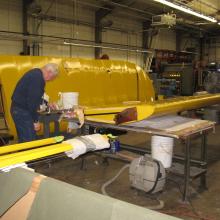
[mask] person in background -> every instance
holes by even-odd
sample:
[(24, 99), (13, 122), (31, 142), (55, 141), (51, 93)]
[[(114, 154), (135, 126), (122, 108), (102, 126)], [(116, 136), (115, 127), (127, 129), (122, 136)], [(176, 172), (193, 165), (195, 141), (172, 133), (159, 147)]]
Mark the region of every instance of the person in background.
[(100, 58), (100, 59), (105, 60), (109, 60), (110, 59), (108, 55), (107, 54), (103, 54)]
[(40, 105), (42, 101), (42, 97), (44, 93), (44, 90), (46, 82), (51, 81), (57, 77), (58, 73), (58, 65), (53, 63), (49, 63), (41, 68), (35, 68), (25, 73), (21, 79), (18, 82), (13, 93), (11, 100), (12, 100), (11, 109), (11, 114), (14, 121), (18, 136), (19, 143), (23, 142), (32, 141), (36, 139), (36, 132), (40, 130), (40, 124), (38, 120), (38, 110)]

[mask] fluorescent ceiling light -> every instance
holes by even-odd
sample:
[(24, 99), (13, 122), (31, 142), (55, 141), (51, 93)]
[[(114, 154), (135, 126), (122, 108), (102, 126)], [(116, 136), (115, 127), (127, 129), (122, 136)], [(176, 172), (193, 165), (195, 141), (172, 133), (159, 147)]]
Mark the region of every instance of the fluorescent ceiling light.
[(173, 3), (169, 1), (165, 0), (155, 0), (153, 1), (158, 2), (173, 8), (184, 12), (190, 14), (201, 18), (207, 20), (211, 22), (215, 23), (218, 21), (213, 17), (207, 16), (198, 12), (195, 11), (189, 8), (176, 4)]

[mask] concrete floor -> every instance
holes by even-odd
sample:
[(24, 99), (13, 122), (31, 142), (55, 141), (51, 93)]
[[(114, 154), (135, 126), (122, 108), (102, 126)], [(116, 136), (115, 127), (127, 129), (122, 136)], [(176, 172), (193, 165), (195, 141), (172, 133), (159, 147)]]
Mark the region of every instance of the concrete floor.
[[(174, 177), (171, 179), (175, 181), (167, 180), (165, 188), (163, 192), (152, 196), (131, 188), (129, 184), (128, 173), (128, 169), (113, 183), (106, 188), (109, 195), (115, 198), (141, 206), (146, 207), (158, 204), (156, 198), (164, 201), (165, 205), (163, 209), (158, 211), (189, 220), (193, 219), (216, 220), (220, 219), (220, 188), (219, 184), (220, 178), (220, 152), (219, 148), (220, 144), (220, 126), (216, 126), (216, 134), (210, 134), (208, 138), (208, 172), (207, 174), (208, 190), (198, 194), (198, 180), (193, 181), (190, 188), (191, 194), (192, 194), (190, 203), (184, 205), (181, 201), (181, 195), (179, 187), (182, 189), (182, 178)], [(67, 158), (62, 158), (51, 162), (50, 164), (46, 163), (35, 164), (36, 171), (43, 174), (86, 189), (101, 193), (101, 187), (103, 183), (112, 178), (125, 163), (120, 161), (109, 159), (109, 164), (103, 164), (103, 159), (100, 157), (92, 154), (86, 156), (86, 168), (81, 169), (81, 158), (74, 160)], [(141, 147), (146, 147), (146, 142), (149, 143), (149, 138), (142, 134), (130, 133), (120, 137), (120, 142)], [(198, 155), (198, 141), (194, 141), (191, 149), (195, 157)], [(176, 145), (174, 153), (183, 154), (183, 147)]]

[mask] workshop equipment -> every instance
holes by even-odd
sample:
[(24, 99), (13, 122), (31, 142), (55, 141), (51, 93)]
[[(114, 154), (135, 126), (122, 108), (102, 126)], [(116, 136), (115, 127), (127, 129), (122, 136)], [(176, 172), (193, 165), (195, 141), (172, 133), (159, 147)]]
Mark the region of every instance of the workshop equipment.
[(110, 147), (109, 140), (107, 136), (98, 134), (94, 134), (92, 135), (88, 135), (74, 138), (64, 141), (62, 136), (58, 137), (50, 138), (34, 141), (28, 142), (12, 145), (7, 146), (0, 149), (0, 166), (1, 170), (5, 170), (6, 167), (17, 164), (22, 163), (49, 156), (61, 153), (65, 153), (69, 157), (73, 159), (87, 152), (92, 151), (101, 150)]
[[(160, 84), (158, 85), (158, 89), (160, 92), (164, 92), (163, 95), (170, 94), (177, 95), (192, 96), (195, 90), (195, 72), (192, 64), (190, 63), (175, 63), (169, 64), (171, 63), (167, 64), (163, 64), (161, 68), (162, 69), (160, 74), (157, 74), (161, 76), (159, 80)], [(162, 93), (157, 93), (160, 94)]]
[(164, 78), (160, 79), (156, 79), (156, 82), (157, 94), (162, 95), (164, 95), (166, 97), (170, 97), (175, 96), (179, 94), (179, 86), (176, 80), (174, 79), (167, 79)]
[(163, 190), (165, 184), (165, 180), (166, 176), (165, 169), (162, 164), (161, 162), (151, 158), (150, 156), (146, 154), (146, 155), (140, 157), (133, 160), (130, 165), (129, 172), (129, 177), (131, 184), (131, 186), (140, 190), (142, 190), (148, 193), (155, 193)]
[[(106, 190), (106, 186), (107, 187), (111, 184), (127, 169), (129, 169), (129, 178), (131, 186), (139, 190), (141, 190), (148, 193), (154, 193), (162, 191), (164, 187), (166, 175), (165, 170), (161, 162), (154, 159), (147, 154), (144, 154), (146, 155), (136, 158), (132, 159), (130, 164), (125, 165), (118, 171), (116, 175), (102, 185), (101, 190), (102, 194), (108, 196), (110, 196), (109, 195)], [(162, 203), (159, 207), (163, 207)]]
[(156, 15), (152, 16), (152, 24), (150, 24), (154, 27), (157, 27), (162, 28), (160, 27), (165, 27), (169, 28), (175, 25), (176, 25), (176, 14), (171, 14), (167, 13), (167, 14)]
[(219, 71), (208, 71), (208, 73), (204, 80), (204, 85), (205, 89), (207, 92), (215, 94), (215, 93), (219, 93), (220, 91), (220, 68)]

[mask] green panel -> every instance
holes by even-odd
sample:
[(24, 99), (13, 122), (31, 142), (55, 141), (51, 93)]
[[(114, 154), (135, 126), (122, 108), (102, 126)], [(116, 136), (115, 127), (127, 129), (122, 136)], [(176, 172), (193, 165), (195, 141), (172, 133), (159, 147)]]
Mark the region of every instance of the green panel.
[(28, 220), (49, 220), (47, 219), (59, 220), (118, 220), (178, 220), (178, 218), (162, 214), (161, 213), (144, 208), (128, 203), (90, 191), (71, 185), (52, 179), (48, 178), (43, 180), (29, 215)]
[(110, 220), (113, 206), (113, 199), (108, 198), (84, 189), (67, 184), (63, 182), (48, 178), (42, 181), (41, 185), (29, 215), (28, 220), (47, 220), (51, 219), (56, 220), (72, 220), (70, 219), (79, 220)]
[(19, 168), (17, 168), (5, 173), (0, 173), (0, 187), (1, 185), (0, 194), (0, 216), (16, 202), (22, 197), (26, 194), (31, 186), (33, 178), (39, 174), (23, 169)]

